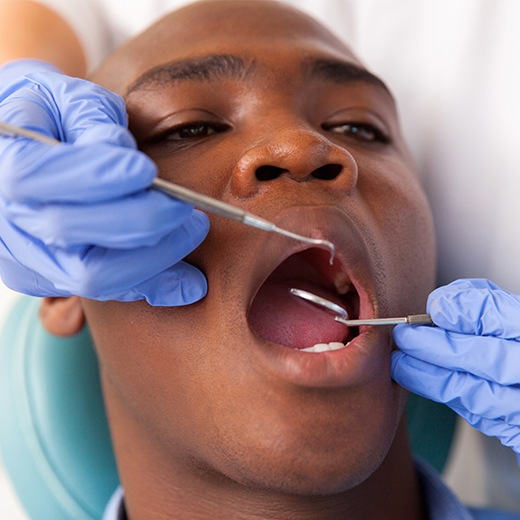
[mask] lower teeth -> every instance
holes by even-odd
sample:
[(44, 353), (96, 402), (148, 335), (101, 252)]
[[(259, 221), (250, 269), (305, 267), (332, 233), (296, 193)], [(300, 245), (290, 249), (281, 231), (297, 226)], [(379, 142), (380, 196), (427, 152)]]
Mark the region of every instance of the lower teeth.
[(319, 343), (309, 347), (303, 349), (299, 349), (300, 352), (311, 352), (316, 353), (325, 352), (342, 349), (349, 345), (350, 341), (346, 344), (339, 342), (333, 342), (329, 343)]

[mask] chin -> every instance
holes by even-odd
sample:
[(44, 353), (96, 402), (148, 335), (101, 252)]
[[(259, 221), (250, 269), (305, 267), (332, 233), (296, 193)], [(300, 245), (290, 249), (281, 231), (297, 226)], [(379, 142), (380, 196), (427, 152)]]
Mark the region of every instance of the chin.
[(204, 456), (214, 470), (236, 484), (262, 492), (274, 492), (282, 494), (304, 496), (329, 496), (349, 491), (366, 481), (382, 464), (392, 447), (400, 419), (404, 400), (401, 388), (391, 382), (393, 392), (387, 392), (390, 397), (380, 400), (381, 387), (368, 392), (366, 388), (357, 396), (349, 392), (342, 395), (335, 390), (313, 389), (302, 394), (300, 402), (294, 402), (300, 409), (292, 415), (287, 411), (284, 420), (280, 417), (282, 409), (269, 415), (266, 411), (258, 412), (261, 417), (249, 417), (240, 430), (223, 432)]
[(237, 467), (229, 468), (222, 473), (230, 480), (237, 484), (250, 490), (255, 490), (260, 493), (265, 492), (299, 496), (331, 496), (347, 492), (355, 488), (367, 480), (379, 468), (390, 446), (378, 447), (371, 451), (354, 452), (343, 455), (341, 459), (327, 455), (319, 457), (307, 456), (305, 450), (297, 450), (290, 454), (286, 454), (273, 460), (257, 459), (249, 464), (242, 463)]

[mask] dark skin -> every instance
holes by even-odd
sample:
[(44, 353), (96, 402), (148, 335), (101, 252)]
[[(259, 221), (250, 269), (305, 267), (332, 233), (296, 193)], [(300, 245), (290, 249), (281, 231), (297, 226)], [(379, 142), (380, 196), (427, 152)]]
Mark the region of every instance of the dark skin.
[[(309, 250), (293, 241), (212, 216), (209, 238), (187, 259), (207, 275), (209, 291), (205, 300), (183, 308), (156, 308), (144, 303), (75, 301), (67, 308), (68, 324), (61, 329), (57, 302), (47, 302), (43, 316), (48, 325), (66, 334), (79, 326), (84, 311), (95, 340), (112, 435), (129, 517), (133, 520), (172, 518), (353, 519), (421, 519), (425, 516), (402, 421), (404, 391), (390, 380), (391, 334), (387, 328), (367, 327), (347, 332), (352, 344), (336, 352), (302, 353), (296, 345), (279, 344), (269, 336), (269, 321), (284, 313), (266, 290), (267, 306), (256, 303), (264, 287), (279, 287), (299, 281), (348, 305), (359, 317), (392, 316), (421, 312), (434, 280), (434, 243), (430, 212), (401, 136), (393, 99), (382, 83), (368, 73), (347, 48), (320, 25), (295, 10), (270, 2), (214, 2), (197, 4), (173, 13), (113, 54), (94, 75), (93, 80), (125, 96), (132, 129), (141, 149), (156, 161), (162, 177), (251, 211), (298, 233), (333, 241), (338, 252), (331, 268), (323, 251)], [(317, 314), (315, 319), (298, 321), (288, 300), (294, 320), (292, 333), (305, 330), (306, 337), (329, 333), (326, 342), (339, 333)], [(347, 297), (337, 290), (337, 278), (349, 286)]]

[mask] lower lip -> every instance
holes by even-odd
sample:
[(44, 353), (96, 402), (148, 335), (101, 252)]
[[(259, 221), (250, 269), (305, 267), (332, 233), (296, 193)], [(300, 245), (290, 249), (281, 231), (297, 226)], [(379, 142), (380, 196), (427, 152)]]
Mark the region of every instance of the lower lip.
[(345, 348), (332, 351), (316, 353), (301, 351), (263, 341), (255, 336), (254, 342), (261, 361), (273, 377), (301, 386), (320, 388), (345, 387), (366, 383), (376, 375), (389, 370), (390, 339), (388, 327), (364, 327), (359, 335), (352, 340)]

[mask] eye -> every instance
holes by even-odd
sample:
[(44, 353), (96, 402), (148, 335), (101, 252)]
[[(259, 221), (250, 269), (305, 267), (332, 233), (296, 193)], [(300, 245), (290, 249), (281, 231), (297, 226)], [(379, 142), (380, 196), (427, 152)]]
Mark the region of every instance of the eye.
[(179, 142), (189, 140), (201, 139), (227, 130), (229, 127), (224, 124), (201, 122), (179, 125), (173, 128), (168, 129), (152, 139), (152, 143), (169, 142)]
[(334, 133), (351, 137), (358, 141), (366, 143), (377, 143), (388, 144), (391, 142), (389, 137), (382, 131), (374, 125), (367, 123), (357, 123), (346, 123), (330, 125), (323, 125), (323, 128)]

